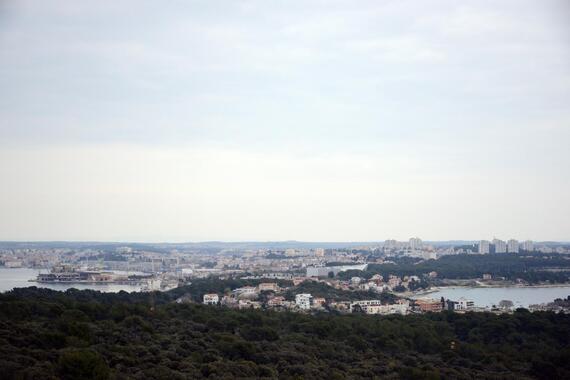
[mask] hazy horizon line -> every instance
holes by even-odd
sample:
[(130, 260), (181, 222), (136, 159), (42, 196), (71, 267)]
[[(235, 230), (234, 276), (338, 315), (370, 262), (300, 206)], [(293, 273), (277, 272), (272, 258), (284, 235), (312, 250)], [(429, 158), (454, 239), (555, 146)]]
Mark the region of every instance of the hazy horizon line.
[[(360, 244), (364, 243), (368, 244), (383, 243), (388, 240), (394, 240), (400, 242), (408, 241), (410, 239), (390, 239), (370, 240), (352, 240), (340, 241), (326, 240), (297, 240), (293, 239), (281, 240), (256, 240), (252, 239), (248, 240), (226, 240), (222, 239), (206, 240), (200, 240), (170, 241), (166, 240), (158, 241), (122, 240), (63, 240), (59, 239), (51, 240), (6, 240), (0, 239), (0, 244), (11, 243), (76, 243), (115, 244), (195, 244), (218, 243), (230, 244), (257, 243), (320, 243), (333, 244), (337, 243), (348, 244)], [(493, 241), (489, 238), (484, 239), (438, 239), (432, 240), (420, 239), (425, 243), (450, 242), (457, 242), (474, 243), (483, 240)], [(539, 243), (561, 243), (570, 244), (570, 239), (564, 239), (560, 240), (554, 239), (518, 239), (512, 238), (521, 242), (527, 240)], [(500, 240), (509, 241), (510, 239), (498, 239)]]

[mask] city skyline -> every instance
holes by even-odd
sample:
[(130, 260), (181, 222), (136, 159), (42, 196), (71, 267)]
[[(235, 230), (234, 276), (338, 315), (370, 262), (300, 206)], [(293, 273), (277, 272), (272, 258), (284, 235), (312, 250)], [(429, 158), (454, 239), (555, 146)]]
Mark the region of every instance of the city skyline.
[(537, 1), (436, 1), (333, 2), (307, 1), (301, 5), (255, 1), (203, 3), (104, 2), (3, 2), (0, 7), (0, 241), (126, 241), (149, 242), (227, 241), (375, 241), (379, 238), (407, 239), (413, 234), (440, 241), (460, 238), (474, 241), (498, 236), (545, 241), (570, 241), (570, 154), (570, 32), (567, 20), (570, 8), (566, 1)]
[(203, 246), (218, 247), (217, 244), (243, 249), (245, 244), (267, 248), (281, 249), (298, 247), (303, 248), (319, 249), (340, 248), (344, 247), (349, 248), (374, 245), (379, 246), (391, 246), (408, 247), (421, 250), (432, 245), (439, 246), (455, 246), (463, 244), (470, 244), (476, 247), (483, 243), (487, 245), (486, 252), (498, 242), (506, 245), (511, 244), (523, 250), (532, 251), (538, 244), (570, 244), (570, 241), (560, 240), (542, 240), (520, 239), (513, 237), (503, 240), (495, 237), (491, 240), (483, 239), (468, 239), (424, 240), (417, 237), (407, 239), (380, 239), (356, 241), (338, 241), (284, 240), (235, 240), (173, 241), (151, 241), (119, 240), (112, 241), (94, 240), (0, 240), (0, 245), (12, 246), (10, 244), (38, 244), (55, 245), (59, 244), (70, 245), (76, 244), (91, 245), (146, 245), (163, 245), (180, 246), (187, 245), (199, 247)]

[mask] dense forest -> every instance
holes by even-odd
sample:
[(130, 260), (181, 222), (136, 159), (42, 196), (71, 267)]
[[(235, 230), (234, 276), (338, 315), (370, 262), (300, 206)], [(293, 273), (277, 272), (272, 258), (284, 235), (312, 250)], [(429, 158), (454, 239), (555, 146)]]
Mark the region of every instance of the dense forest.
[[(570, 259), (565, 256), (556, 254), (503, 254), (473, 255), (463, 254), (444, 256), (437, 260), (418, 261), (417, 259), (407, 258), (396, 259), (394, 263), (378, 264), (370, 264), (366, 271), (357, 271), (353, 270), (340, 273), (339, 277), (347, 279), (353, 276), (360, 276), (368, 278), (375, 274), (380, 274), (386, 277), (390, 274), (401, 276), (410, 275), (421, 276), (433, 271), (437, 272), (439, 278), (454, 279), (461, 279), (480, 278), (485, 274), (490, 274), (495, 278), (502, 277), (508, 280), (513, 280), (521, 279), (532, 284), (540, 282), (562, 283), (570, 281)], [(552, 271), (548, 269), (564, 269), (564, 271)]]
[(31, 287), (0, 294), (0, 377), (7, 379), (155, 379), (233, 378), (332, 379), (356, 378), (421, 379), (458, 378), (524, 379), (529, 378), (554, 379), (570, 378), (570, 315), (545, 312), (533, 313), (520, 309), (510, 316), (485, 313), (454, 314), (449, 312), (406, 316), (387, 316), (308, 314), (254, 310), (238, 310), (188, 303), (172, 302), (190, 288), (163, 293), (104, 293), (72, 290), (59, 292)]

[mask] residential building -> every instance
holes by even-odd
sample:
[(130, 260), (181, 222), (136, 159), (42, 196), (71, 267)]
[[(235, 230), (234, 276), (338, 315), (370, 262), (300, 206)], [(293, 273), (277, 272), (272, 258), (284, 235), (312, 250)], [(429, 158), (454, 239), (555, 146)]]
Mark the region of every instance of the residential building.
[(425, 298), (427, 299), (419, 299), (415, 300), (415, 304), (419, 307), (422, 312), (440, 312), (442, 309), (442, 302), (439, 300), (429, 299)]
[(531, 252), (534, 251), (534, 245), (533, 241), (529, 240), (525, 240), (527, 241), (522, 242), (520, 248), (522, 250), (527, 252)]
[(395, 240), (391, 239), (385, 241), (383, 247), (384, 249), (389, 250), (394, 249), (398, 247), (398, 242)]
[(277, 296), (277, 297), (272, 298), (267, 301), (267, 305), (270, 307), (279, 307), (284, 305), (285, 299), (285, 298), (281, 296)]
[(489, 254), (490, 252), (490, 242), (486, 240), (482, 240), (479, 242), (478, 253), (481, 254)]
[(410, 238), (409, 241), (409, 246), (411, 250), (418, 250), (422, 249), (423, 245), (423, 243), (421, 239), (417, 237), (413, 238)]
[(303, 310), (307, 310), (311, 308), (312, 302), (312, 298), (313, 298), (311, 294), (297, 294), (295, 298), (295, 302), (298, 307)]
[(386, 309), (385, 315), (386, 314), (398, 314), (405, 315), (408, 313), (409, 307), (409, 301), (405, 300), (399, 300), (396, 304), (385, 305)]
[(315, 251), (315, 256), (320, 257), (324, 257), (325, 255), (325, 249), (323, 248), (316, 248)]
[(397, 286), (401, 285), (401, 280), (398, 276), (390, 275), (388, 281), (388, 286), (391, 288), (397, 287)]
[(243, 287), (234, 289), (233, 292), (240, 295), (243, 294), (248, 295), (257, 293), (257, 288), (252, 286), (245, 286)]
[(454, 311), (457, 303), (456, 301), (452, 301), (452, 300), (447, 299), (443, 301), (442, 302), (442, 309), (445, 310), (450, 311)]
[(519, 243), (518, 241), (514, 239), (510, 239), (507, 243), (507, 251), (510, 253), (518, 253), (519, 251)]
[[(385, 308), (384, 309), (384, 305), (378, 304), (376, 305), (370, 305), (362, 307), (360, 307), (361, 311), (367, 314), (384, 314), (383, 312)], [(357, 308), (353, 309), (356, 310), (356, 309)]]
[(494, 238), (492, 242), (494, 247), (494, 252), (497, 253), (506, 253), (507, 251), (507, 246), (505, 242), (499, 239)]
[(408, 311), (409, 307), (409, 301), (403, 301), (399, 303), (382, 305), (379, 300), (367, 300), (365, 301), (358, 301), (351, 304), (351, 312), (357, 309), (357, 305), (364, 313), (369, 314), (382, 314), (380, 315), (397, 314), (406, 315)]
[(277, 283), (260, 283), (258, 286), (259, 291), (278, 291), (279, 289), (279, 285), (278, 287)]
[(312, 303), (314, 308), (315, 307), (323, 307), (326, 303), (326, 299), (321, 297), (314, 297)]
[(380, 310), (376, 307), (383, 305), (382, 304), (381, 300), (360, 300), (354, 302), (350, 304), (350, 312), (353, 312), (358, 309), (362, 310), (364, 313), (371, 314), (378, 314), (377, 310)]
[(204, 294), (203, 299), (203, 303), (207, 305), (217, 305), (219, 301), (219, 296), (216, 294)]
[(460, 297), (456, 302), (453, 308), (457, 311), (466, 311), (470, 310), (474, 308), (474, 302), (463, 297)]

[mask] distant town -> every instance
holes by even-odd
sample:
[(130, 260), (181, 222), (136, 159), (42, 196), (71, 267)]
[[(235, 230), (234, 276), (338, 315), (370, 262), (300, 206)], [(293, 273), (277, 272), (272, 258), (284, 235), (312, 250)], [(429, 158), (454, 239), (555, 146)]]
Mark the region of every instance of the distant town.
[[(461, 313), (470, 311), (511, 312), (517, 307), (510, 299), (504, 299), (492, 305), (480, 305), (468, 297), (449, 298), (432, 296), (436, 290), (448, 287), (520, 287), (568, 284), (570, 272), (570, 245), (562, 243), (491, 239), (474, 242), (424, 242), (417, 236), (404, 242), (393, 240), (359, 245), (324, 243), (320, 246), (315, 243), (290, 242), (260, 243), (131, 244), (103, 243), (0, 243), (0, 263), (5, 269), (32, 268), (40, 271), (34, 278), (29, 278), (29, 286), (43, 286), (47, 284), (90, 285), (95, 289), (102, 285), (125, 284), (136, 286), (139, 291), (186, 289), (175, 301), (179, 303), (189, 302), (222, 307), (264, 309), (310, 313), (324, 312), (335, 313), (400, 314), (435, 312), (449, 310)], [(530, 310), (552, 310), (558, 312), (570, 312), (569, 301), (563, 298), (528, 306)]]

